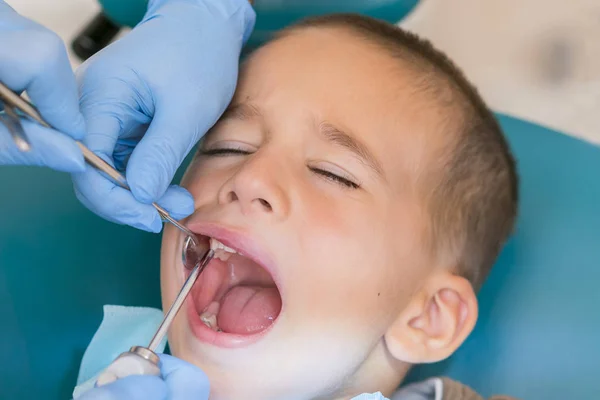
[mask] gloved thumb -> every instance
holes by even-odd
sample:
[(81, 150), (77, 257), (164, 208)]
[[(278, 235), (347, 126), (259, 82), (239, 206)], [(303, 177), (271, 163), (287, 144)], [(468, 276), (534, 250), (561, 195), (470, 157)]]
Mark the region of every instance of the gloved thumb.
[(167, 385), (169, 398), (181, 400), (206, 400), (209, 398), (210, 386), (208, 378), (204, 372), (197, 367), (180, 359), (164, 354), (160, 354), (161, 364), (161, 371), (163, 378)]

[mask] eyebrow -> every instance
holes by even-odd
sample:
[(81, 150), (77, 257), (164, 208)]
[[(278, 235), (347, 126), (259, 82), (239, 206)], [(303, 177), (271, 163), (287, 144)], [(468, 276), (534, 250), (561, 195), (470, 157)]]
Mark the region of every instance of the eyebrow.
[(229, 119), (235, 119), (244, 121), (249, 120), (256, 118), (262, 118), (262, 114), (259, 108), (251, 104), (247, 103), (236, 103), (238, 104), (233, 104), (228, 107), (221, 117), (222, 120)]
[(365, 145), (351, 135), (347, 133), (327, 122), (322, 122), (319, 126), (319, 130), (321, 135), (334, 144), (351, 151), (366, 165), (372, 169), (379, 177), (385, 179), (382, 166), (376, 158)]

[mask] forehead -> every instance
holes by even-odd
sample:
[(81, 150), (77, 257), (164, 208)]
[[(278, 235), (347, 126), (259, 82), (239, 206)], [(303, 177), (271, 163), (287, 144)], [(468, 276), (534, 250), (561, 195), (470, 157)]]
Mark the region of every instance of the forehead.
[(395, 171), (407, 171), (421, 165), (434, 147), (441, 120), (432, 104), (415, 90), (415, 72), (404, 66), (403, 62), (390, 56), (385, 50), (348, 30), (339, 28), (317, 28), (311, 27), (298, 30), (268, 44), (254, 53), (242, 68), (239, 85), (234, 101), (256, 103), (273, 118), (288, 119), (303, 112), (324, 120), (349, 131), (369, 147), (382, 163), (387, 174), (393, 176)]

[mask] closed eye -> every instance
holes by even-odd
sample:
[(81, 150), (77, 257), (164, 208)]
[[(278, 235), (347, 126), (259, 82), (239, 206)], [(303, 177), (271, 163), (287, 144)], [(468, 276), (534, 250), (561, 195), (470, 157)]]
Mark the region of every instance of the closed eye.
[(354, 189), (359, 189), (360, 185), (349, 179), (338, 175), (329, 171), (322, 169), (312, 167), (314, 168), (310, 168), (313, 172), (329, 180), (334, 182), (347, 188)]
[[(206, 149), (201, 149), (199, 153), (205, 156), (221, 157), (234, 156), (244, 156), (253, 154), (253, 151), (250, 151), (243, 147), (238, 146), (236, 147), (218, 147)], [(352, 189), (359, 189), (361, 186), (351, 179), (321, 168), (309, 167), (310, 170), (316, 174), (345, 188)]]
[(245, 155), (249, 155), (253, 152), (240, 148), (215, 148), (213, 149), (201, 149), (200, 152), (201, 155), (222, 157), (226, 156)]

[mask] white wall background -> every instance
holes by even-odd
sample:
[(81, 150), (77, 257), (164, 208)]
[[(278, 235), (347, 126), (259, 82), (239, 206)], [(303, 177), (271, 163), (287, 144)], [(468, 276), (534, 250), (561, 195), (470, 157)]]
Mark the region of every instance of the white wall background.
[[(422, 0), (421, 4), (401, 25), (429, 39), (438, 47), (450, 55), (476, 85), (488, 102), (495, 110), (530, 120), (584, 139), (600, 144), (600, 0)], [(95, 14), (100, 8), (95, 0), (8, 0), (9, 4), (22, 14), (37, 21), (58, 33), (69, 46), (73, 37)], [(73, 67), (80, 62), (72, 56)]]

